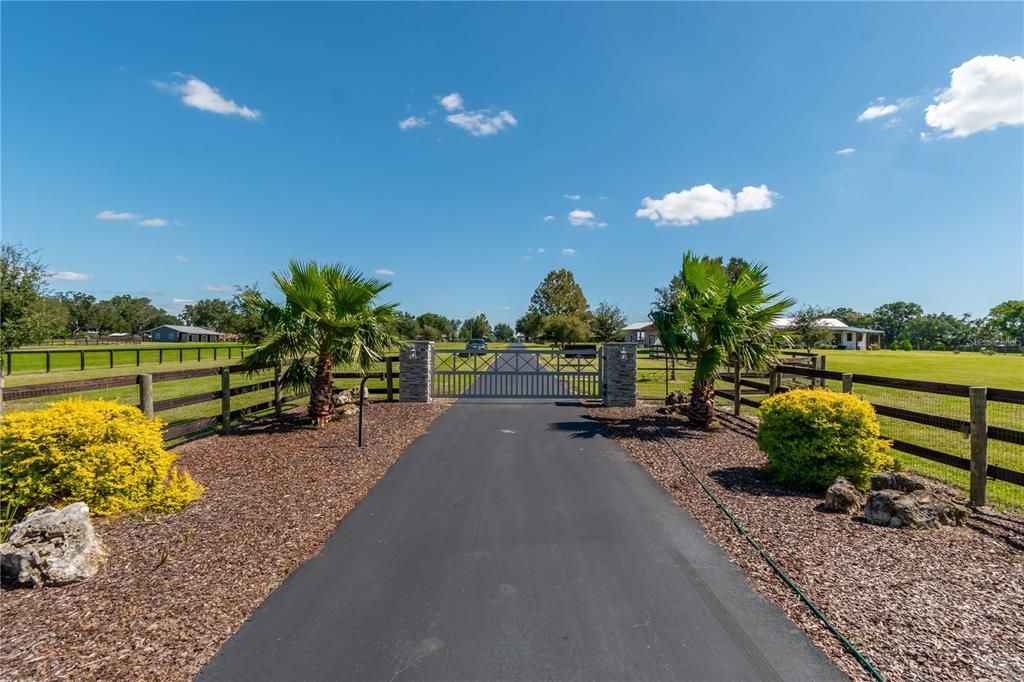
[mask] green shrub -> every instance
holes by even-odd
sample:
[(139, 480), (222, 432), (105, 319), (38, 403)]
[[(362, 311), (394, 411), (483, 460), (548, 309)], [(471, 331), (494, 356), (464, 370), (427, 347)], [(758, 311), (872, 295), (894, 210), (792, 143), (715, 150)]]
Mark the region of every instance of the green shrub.
[(900, 345), (900, 349), (904, 351), (913, 351), (913, 346), (909, 340), (903, 340)]
[(895, 461), (887, 447), (889, 443), (879, 439), (880, 427), (872, 406), (866, 401), (851, 394), (838, 393), (823, 389), (800, 389), (770, 397), (762, 402), (760, 410), (761, 419), (758, 434), (758, 444), (768, 457), (767, 472), (779, 482), (799, 488), (823, 489), (832, 484), (837, 476), (843, 476), (860, 489), (866, 488), (873, 473), (895, 467)]
[(93, 513), (100, 515), (143, 509), (164, 512), (179, 510), (201, 495), (203, 487), (172, 466), (177, 456), (163, 448), (160, 422), (146, 417), (137, 408), (112, 401), (73, 399), (55, 402), (43, 409), (6, 414), (0, 426), (0, 504), (7, 519), (46, 505), (60, 505), (76, 501), (84, 501)]

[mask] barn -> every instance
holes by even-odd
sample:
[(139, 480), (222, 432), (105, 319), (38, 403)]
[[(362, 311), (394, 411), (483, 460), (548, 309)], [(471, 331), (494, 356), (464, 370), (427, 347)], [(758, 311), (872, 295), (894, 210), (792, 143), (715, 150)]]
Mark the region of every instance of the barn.
[(224, 335), (220, 332), (200, 327), (177, 325), (162, 325), (145, 332), (152, 341), (163, 342), (192, 342), (219, 342)]

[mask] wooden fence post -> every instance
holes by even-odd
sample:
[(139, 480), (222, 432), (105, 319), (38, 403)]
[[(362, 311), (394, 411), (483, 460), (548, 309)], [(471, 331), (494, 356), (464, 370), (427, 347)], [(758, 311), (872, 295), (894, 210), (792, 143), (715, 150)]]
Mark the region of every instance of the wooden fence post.
[(741, 367), (739, 362), (736, 362), (734, 368), (734, 380), (733, 385), (734, 389), (733, 402), (733, 413), (735, 416), (739, 416), (741, 412)]
[[(826, 369), (826, 356), (820, 353), (817, 357), (817, 369), (824, 372)], [(821, 377), (821, 378), (816, 379), (817, 386), (822, 387), (826, 386), (826, 382), (825, 378)]]
[(274, 396), (275, 416), (279, 419), (282, 415), (282, 397), (281, 374), (281, 366), (277, 365), (274, 369)]
[(987, 505), (987, 389), (983, 387), (970, 387), (969, 391), (970, 407), (970, 451), (971, 455), (970, 474), (970, 503), (977, 508)]
[(48, 374), (51, 370), (51, 355), (50, 351), (45, 351), (45, 370)]
[(114, 367), (114, 352), (112, 349), (108, 351), (109, 357), (109, 367), (112, 368)]
[(142, 374), (138, 376), (140, 408), (147, 417), (152, 418), (154, 417), (152, 374)]
[(853, 389), (853, 373), (843, 373), (842, 380), (842, 389), (843, 393), (852, 393)]
[(221, 434), (226, 435), (230, 434), (231, 430), (230, 414), (231, 410), (230, 403), (230, 371), (228, 367), (221, 368), (221, 426), (222, 424)]
[(86, 365), (85, 356), (85, 351), (83, 350), (78, 352), (80, 352), (80, 370), (83, 371), (85, 370), (85, 363)]
[(136, 352), (136, 367), (140, 366), (141, 362), (141, 350), (137, 349)]
[(158, 355), (158, 364), (162, 364), (163, 362), (163, 348), (159, 348)]
[(6, 369), (7, 371), (7, 375), (10, 376), (12, 371), (12, 360), (13, 358), (12, 353), (8, 352), (6, 355), (7, 365)]
[(183, 348), (179, 346), (179, 364), (184, 362), (183, 361)]
[(386, 379), (387, 401), (393, 401), (394, 397), (393, 363), (392, 359), (390, 357), (386, 359)]

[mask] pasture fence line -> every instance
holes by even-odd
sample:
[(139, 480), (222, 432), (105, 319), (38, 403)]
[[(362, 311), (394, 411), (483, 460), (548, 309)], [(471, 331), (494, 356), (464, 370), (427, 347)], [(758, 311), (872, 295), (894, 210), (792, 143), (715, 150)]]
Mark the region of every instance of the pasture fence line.
[[(716, 389), (716, 395), (731, 402), (733, 414), (739, 414), (743, 406), (759, 409), (761, 402), (755, 395), (769, 396), (799, 387), (800, 377), (808, 384), (859, 395), (872, 405), (882, 426), (882, 437), (890, 441), (892, 449), (926, 461), (932, 466), (931, 473), (941, 473), (960, 482), (968, 491), (971, 504), (984, 507), (988, 502), (990, 481), (1002, 486), (1001, 496), (1024, 503), (1024, 391), (888, 377), (778, 364), (771, 370), (768, 383), (751, 380), (735, 369), (724, 376), (732, 385)], [(949, 475), (955, 473), (943, 469), (959, 470), (960, 475)]]
[[(162, 412), (188, 406), (220, 401), (220, 414), (171, 423), (164, 427), (164, 442), (190, 439), (216, 431), (226, 435), (231, 433), (232, 424), (245, 417), (273, 410), (276, 417), (281, 417), (284, 405), (309, 395), (307, 390), (287, 396), (283, 395), (282, 367), (267, 368), (274, 373), (272, 378), (254, 383), (232, 386), (231, 376), (248, 371), (237, 365), (231, 366), (137, 374), (25, 386), (5, 389), (0, 398), (5, 403), (39, 398), (64, 396), (91, 390), (138, 386), (138, 408), (151, 418)], [(154, 383), (218, 376), (222, 379), (220, 389), (159, 400), (154, 398)], [(384, 396), (387, 401), (396, 401), (397, 357), (385, 358), (385, 386), (367, 388), (368, 394)], [(232, 398), (260, 391), (272, 391), (272, 397), (268, 400), (239, 407), (232, 405)], [(334, 372), (334, 379), (360, 379), (367, 375), (356, 372)]]
[[(167, 361), (180, 363), (193, 361), (244, 358), (246, 351), (252, 349), (253, 345), (236, 344), (232, 345), (214, 345), (124, 349), (68, 349), (12, 350), (4, 351), (3, 373), (9, 376), (15, 371), (15, 358), (20, 358), (19, 362), (24, 362), (29, 358), (35, 359), (23, 372), (38, 372), (47, 373), (60, 370), (79, 370), (148, 364), (163, 364)], [(86, 362), (91, 357), (104, 357), (105, 361), (100, 364)], [(54, 359), (59, 360), (55, 366)]]

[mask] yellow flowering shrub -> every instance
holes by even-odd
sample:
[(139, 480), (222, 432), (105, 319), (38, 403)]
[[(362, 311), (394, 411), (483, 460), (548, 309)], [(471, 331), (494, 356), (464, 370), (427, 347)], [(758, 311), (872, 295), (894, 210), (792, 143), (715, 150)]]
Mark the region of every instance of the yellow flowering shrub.
[(106, 400), (71, 399), (56, 402), (42, 409), (7, 414), (0, 423), (0, 500), (7, 518), (47, 505), (56, 505), (77, 501), (85, 502), (93, 514), (104, 515), (143, 509), (164, 512), (178, 511), (202, 494), (203, 487), (173, 465), (177, 456), (163, 448), (160, 422), (147, 417), (135, 407)]
[(895, 461), (888, 449), (889, 442), (879, 439), (880, 425), (871, 404), (857, 396), (820, 389), (798, 389), (770, 397), (761, 403), (758, 444), (768, 457), (767, 472), (779, 482), (799, 488), (824, 489), (831, 485), (837, 476), (843, 476), (862, 490), (868, 486), (872, 474), (895, 467)]

